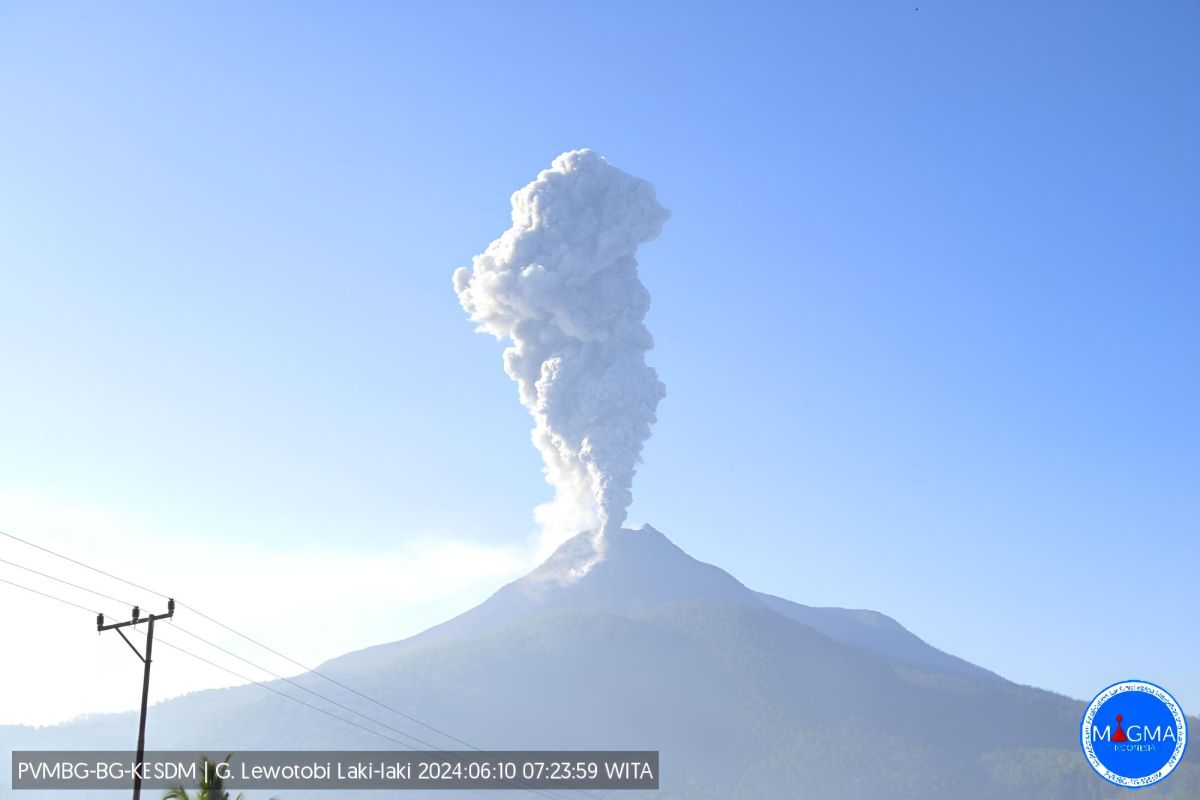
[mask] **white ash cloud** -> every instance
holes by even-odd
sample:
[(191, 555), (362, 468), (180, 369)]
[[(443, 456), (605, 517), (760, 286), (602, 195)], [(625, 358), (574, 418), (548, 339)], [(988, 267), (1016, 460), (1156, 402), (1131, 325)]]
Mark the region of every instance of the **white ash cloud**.
[(563, 153), (531, 183), (512, 194), (512, 226), (473, 259), (472, 269), (458, 268), (452, 278), (459, 301), (480, 330), (511, 342), (502, 355), (505, 371), (517, 382), (520, 399), (535, 420), (532, 440), (544, 458), (546, 481), (554, 487), (555, 499), (535, 509), (535, 518), (551, 538), (559, 539), (582, 530), (597, 529), (602, 533), (619, 527), (626, 518), (634, 474), (666, 387), (644, 359), (654, 340), (643, 322), (651, 299), (639, 276), (635, 254), (639, 245), (657, 238), (670, 213), (657, 202), (653, 185), (619, 170), (598, 154), (586, 149)]

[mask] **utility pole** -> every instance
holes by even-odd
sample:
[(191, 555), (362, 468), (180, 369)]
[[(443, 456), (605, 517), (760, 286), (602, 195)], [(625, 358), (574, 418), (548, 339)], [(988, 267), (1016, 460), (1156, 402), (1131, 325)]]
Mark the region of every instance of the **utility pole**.
[[(173, 598), (168, 600), (168, 613), (156, 615), (152, 614), (145, 618), (141, 618), (139, 606), (133, 607), (130, 620), (123, 622), (105, 625), (103, 613), (97, 615), (97, 631), (115, 630), (144, 664), (144, 672), (138, 738), (132, 800), (140, 800), (145, 748), (145, 733), (154, 630), (155, 620), (172, 618), (176, 607)], [(137, 625), (142, 622), (147, 622), (146, 643), (144, 656), (123, 632), (122, 628)]]

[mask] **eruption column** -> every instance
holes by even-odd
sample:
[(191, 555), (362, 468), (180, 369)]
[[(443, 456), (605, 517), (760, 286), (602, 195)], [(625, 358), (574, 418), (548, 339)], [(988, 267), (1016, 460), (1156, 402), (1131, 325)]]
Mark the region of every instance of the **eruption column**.
[(533, 442), (544, 458), (546, 480), (555, 488), (554, 500), (535, 509), (535, 518), (550, 536), (559, 538), (596, 527), (601, 533), (621, 526), (630, 502), (633, 477), (665, 387), (644, 358), (654, 342), (643, 321), (651, 298), (638, 276), (635, 254), (639, 245), (657, 237), (670, 213), (658, 204), (653, 185), (619, 170), (590, 149), (563, 153), (531, 183), (511, 195), (512, 225), (466, 268), (456, 269), (452, 281), (461, 304), (480, 330), (510, 342), (503, 355), (504, 369), (517, 382), (520, 400), (534, 418)]

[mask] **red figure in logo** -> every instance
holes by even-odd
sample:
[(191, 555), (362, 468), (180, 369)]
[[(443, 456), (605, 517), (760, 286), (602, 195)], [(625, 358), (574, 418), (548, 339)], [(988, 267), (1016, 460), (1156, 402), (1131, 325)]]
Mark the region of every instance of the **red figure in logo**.
[(1115, 743), (1118, 742), (1127, 742), (1127, 737), (1121, 725), (1123, 719), (1123, 715), (1117, 715), (1116, 720), (1118, 724), (1116, 730), (1112, 736), (1111, 741)]

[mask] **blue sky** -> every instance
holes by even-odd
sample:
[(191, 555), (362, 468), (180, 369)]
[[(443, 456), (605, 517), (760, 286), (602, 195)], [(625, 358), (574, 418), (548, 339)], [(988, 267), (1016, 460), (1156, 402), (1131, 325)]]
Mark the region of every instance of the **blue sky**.
[[(207, 603), (247, 615), (253, 631), (314, 658), (408, 634), (478, 600), (521, 568), (534, 505), (549, 498), (524, 412), (491, 339), (474, 334), (451, 289), (450, 275), (508, 226), (508, 196), (564, 150), (588, 146), (656, 186), (673, 219), (640, 257), (657, 347), (649, 356), (668, 388), (635, 488), (631, 521), (652, 523), (693, 555), (724, 567), (749, 585), (806, 603), (871, 607), (892, 615), (934, 644), (1017, 680), (1084, 697), (1123, 677), (1149, 678), (1171, 689), (1191, 714), (1200, 709), (1197, 577), (1200, 572), (1200, 150), (1200, 8), (1191, 3), (913, 3), (209, 4), (125, 7), (14, 2), (0, 11), (0, 499), (0, 524), (98, 559), (117, 570), (189, 581), (183, 561), (221, 567), (279, 599), (270, 613), (246, 611), (209, 580)], [(470, 549), (475, 567), (437, 598), (380, 592), (383, 612), (316, 643), (297, 618), (306, 589), (279, 562), (410, 563), (441, 541)], [(84, 694), (49, 715), (89, 711)], [(33, 705), (0, 721), (38, 718)]]

